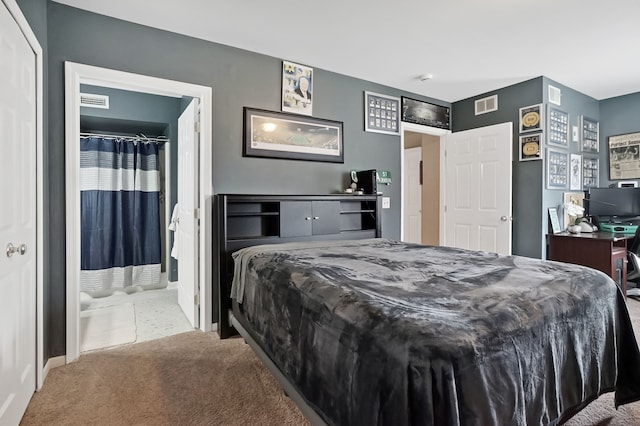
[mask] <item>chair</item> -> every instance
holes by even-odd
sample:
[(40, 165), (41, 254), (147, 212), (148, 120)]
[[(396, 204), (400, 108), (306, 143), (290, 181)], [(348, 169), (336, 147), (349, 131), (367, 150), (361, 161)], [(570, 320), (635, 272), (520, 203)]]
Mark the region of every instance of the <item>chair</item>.
[[(633, 239), (628, 247), (627, 254), (628, 263), (627, 266), (627, 281), (634, 281), (640, 279), (640, 227), (639, 225)], [(629, 288), (627, 291), (627, 296), (640, 296), (640, 287), (636, 284), (635, 288)]]

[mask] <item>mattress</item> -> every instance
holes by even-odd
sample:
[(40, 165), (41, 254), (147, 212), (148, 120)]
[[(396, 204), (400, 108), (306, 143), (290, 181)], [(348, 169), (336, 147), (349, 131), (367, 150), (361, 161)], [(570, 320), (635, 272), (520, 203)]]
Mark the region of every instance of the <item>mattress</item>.
[(477, 425), (502, 424), (517, 425), (555, 424), (565, 420), (602, 393), (615, 391), (616, 406), (640, 399), (640, 356), (622, 293), (611, 279), (599, 271), (577, 265), (461, 249), (417, 245), (381, 239), (351, 241), (296, 243), (249, 247), (236, 252), (232, 294), (239, 306), (238, 313), (260, 346), (316, 412), (329, 424), (342, 425), (376, 424)]

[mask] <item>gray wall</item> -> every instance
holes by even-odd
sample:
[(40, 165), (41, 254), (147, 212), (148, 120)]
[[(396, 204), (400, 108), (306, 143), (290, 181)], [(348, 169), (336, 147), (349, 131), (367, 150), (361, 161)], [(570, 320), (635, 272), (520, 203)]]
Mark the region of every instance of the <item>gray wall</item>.
[[(542, 95), (541, 91), (542, 79), (541, 77), (454, 103), (452, 107), (453, 125), (454, 132), (507, 122), (513, 122), (513, 179), (512, 183), (513, 207), (513, 227), (512, 250), (513, 254), (541, 258), (541, 248), (540, 244), (543, 219), (540, 207), (542, 203), (542, 186), (543, 178), (541, 161), (518, 162), (518, 120), (519, 108), (529, 105), (537, 104), (542, 102)], [(475, 100), (498, 94), (498, 111), (474, 116)]]
[(344, 122), (344, 164), (279, 160), (242, 157), (242, 107), (246, 106), (280, 111), (282, 59), (262, 55), (130, 23), (48, 2), (48, 25), (50, 98), (48, 106), (51, 118), (48, 131), (51, 142), (47, 160), (51, 166), (47, 179), (51, 196), (49, 236), (50, 266), (46, 272), (51, 293), (47, 301), (48, 309), (46, 320), (50, 325), (47, 355), (56, 356), (65, 352), (64, 155), (64, 60), (213, 87), (213, 132), (212, 185), (216, 193), (326, 194), (342, 190), (347, 183), (350, 169), (382, 169), (391, 171), (394, 183), (381, 189), (391, 199), (391, 209), (383, 211), (383, 236), (399, 239), (400, 211), (400, 160), (399, 137), (363, 132), (363, 91), (367, 90), (394, 96), (404, 95), (448, 106), (446, 103), (319, 69), (314, 67), (314, 116)]
[[(173, 207), (177, 201), (177, 171), (178, 141), (178, 118), (183, 110), (183, 99), (109, 88), (86, 85), (81, 85), (80, 92), (109, 96), (109, 109), (80, 107), (80, 117), (93, 117), (101, 119), (106, 119), (107, 123), (119, 123), (114, 130), (121, 134), (124, 128), (128, 130), (123, 134), (134, 135), (141, 132), (150, 137), (162, 135), (167, 136), (171, 143), (166, 146), (170, 151), (171, 168), (170, 173), (171, 180), (169, 205)], [(178, 263), (176, 259), (170, 257), (170, 264), (167, 269), (169, 281), (176, 281), (178, 277)], [(173, 244), (174, 233), (168, 232), (165, 228), (165, 233), (170, 239), (169, 243)], [(106, 127), (94, 127), (88, 131), (106, 131)], [(163, 243), (162, 251), (164, 260), (165, 247)], [(83, 129), (83, 123), (88, 120), (81, 120), (81, 129)], [(100, 126), (105, 120), (97, 120)]]
[[(561, 89), (562, 94), (561, 105), (555, 106), (569, 114), (570, 126), (577, 126), (581, 115), (600, 120), (599, 101), (545, 77), (539, 77), (531, 80), (454, 103), (452, 108), (454, 119), (454, 132), (504, 122), (512, 122), (514, 127), (513, 142), (513, 254), (546, 259), (546, 235), (548, 231), (548, 207), (560, 207), (563, 202), (563, 193), (569, 190), (547, 190), (544, 161), (519, 161), (519, 108), (543, 102), (548, 107), (548, 84)], [(474, 116), (474, 102), (478, 99), (497, 93), (499, 110), (495, 112)], [(579, 144), (570, 142), (566, 152), (580, 153)]]
[(606, 186), (617, 181), (609, 179), (608, 137), (622, 134), (640, 132), (640, 92), (628, 95), (607, 99), (600, 101), (600, 116), (601, 120), (600, 127), (600, 186)]

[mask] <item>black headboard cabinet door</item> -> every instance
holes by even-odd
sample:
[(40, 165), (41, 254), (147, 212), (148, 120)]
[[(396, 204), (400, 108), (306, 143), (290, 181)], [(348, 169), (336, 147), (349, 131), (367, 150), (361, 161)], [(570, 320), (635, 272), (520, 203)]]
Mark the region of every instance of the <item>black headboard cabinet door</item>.
[(230, 293), (233, 276), (233, 261), (231, 253), (242, 248), (262, 244), (340, 239), (357, 239), (381, 237), (381, 197), (377, 195), (263, 195), (217, 194), (214, 200), (215, 223), (214, 240), (217, 244), (214, 253), (214, 280), (213, 303), (218, 309), (213, 312), (218, 321), (217, 331), (222, 339), (238, 334), (229, 323), (229, 312), (232, 306)]

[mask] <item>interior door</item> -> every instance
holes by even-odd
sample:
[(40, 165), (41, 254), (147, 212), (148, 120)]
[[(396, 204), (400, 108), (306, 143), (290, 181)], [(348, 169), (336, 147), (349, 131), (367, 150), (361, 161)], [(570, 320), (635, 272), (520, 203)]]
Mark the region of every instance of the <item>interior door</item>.
[(422, 187), (420, 183), (420, 168), (422, 157), (422, 147), (409, 148), (404, 150), (404, 183), (405, 187), (404, 212), (404, 234), (402, 240), (406, 242), (422, 243)]
[(444, 135), (445, 158), (444, 177), (444, 209), (441, 219), (444, 229), (444, 245), (507, 254), (511, 253), (512, 226), (511, 222), (512, 202), (512, 123), (504, 123), (496, 125)]
[(2, 201), (0, 211), (0, 296), (0, 424), (18, 424), (35, 389), (36, 369), (36, 209), (36, 56), (3, 2), (0, 11), (0, 133), (2, 137), (0, 144), (0, 197)]
[(198, 327), (199, 311), (199, 304), (195, 297), (199, 292), (198, 261), (199, 257), (198, 246), (199, 239), (198, 200), (199, 188), (198, 169), (199, 133), (197, 127), (199, 114), (198, 99), (193, 99), (178, 120), (178, 212), (179, 222), (175, 238), (178, 238), (178, 302), (186, 317), (194, 327)]

